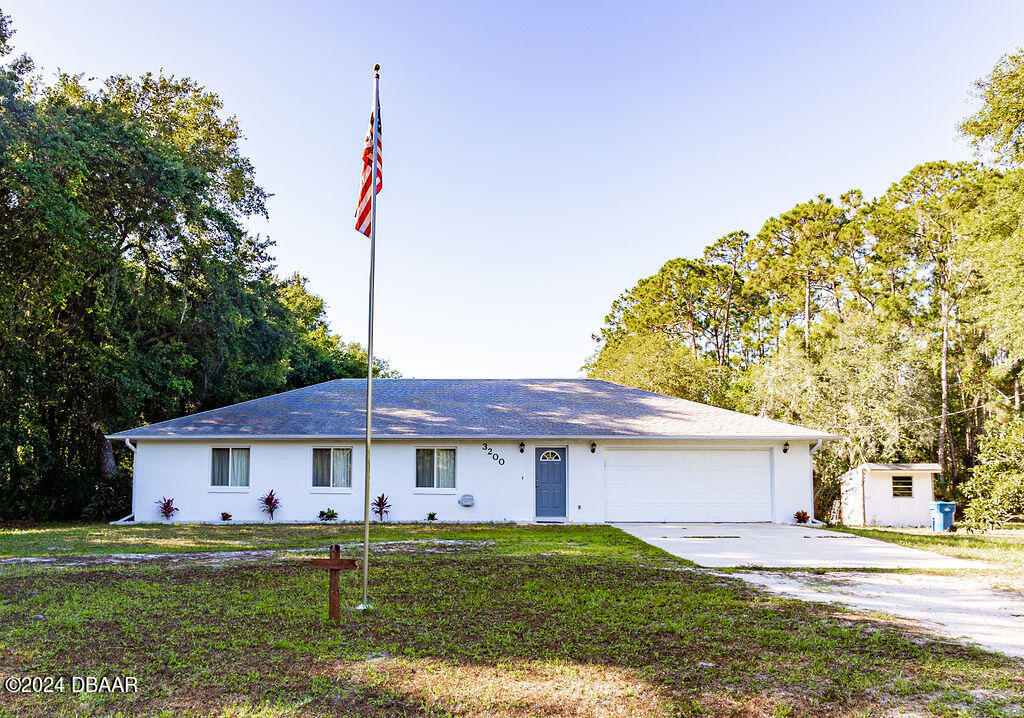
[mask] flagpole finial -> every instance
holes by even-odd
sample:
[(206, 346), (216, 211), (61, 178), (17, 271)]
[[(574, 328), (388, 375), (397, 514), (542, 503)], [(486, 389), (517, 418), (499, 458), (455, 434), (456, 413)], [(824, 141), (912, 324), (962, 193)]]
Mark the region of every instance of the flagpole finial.
[(375, 64), (374, 69), (375, 74), (378, 76), (379, 76), (380, 66), (379, 64)]

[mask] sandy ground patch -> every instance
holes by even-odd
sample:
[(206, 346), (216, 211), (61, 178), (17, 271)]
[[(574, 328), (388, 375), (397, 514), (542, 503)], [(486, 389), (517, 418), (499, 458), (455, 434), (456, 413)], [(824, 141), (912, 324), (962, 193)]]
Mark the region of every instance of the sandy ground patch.
[[(276, 557), (283, 559), (289, 555), (304, 554), (316, 555), (327, 552), (328, 546), (316, 548), (275, 549), (189, 552), (179, 553), (138, 553), (84, 554), (60, 556), (0, 558), (0, 566), (21, 565), (50, 565), (76, 567), (83, 566), (109, 566), (154, 563), (203, 565), (214, 566), (237, 562), (265, 560)], [(491, 545), (495, 542), (446, 539), (433, 540), (413, 540), (374, 542), (369, 545), (374, 554), (400, 553), (419, 553), (434, 554), (481, 550)], [(341, 544), (343, 554), (363, 550), (361, 541)]]
[(936, 634), (976, 644), (986, 649), (1024, 658), (1024, 598), (1012, 592), (995, 590), (985, 583), (970, 577), (941, 575), (850, 571), (821, 574), (802, 572), (736, 572), (727, 575), (741, 578), (777, 594), (812, 601), (838, 602), (853, 609), (897, 616), (906, 619)]
[(668, 697), (664, 690), (644, 680), (634, 671), (617, 667), (588, 664), (512, 661), (495, 664), (465, 664), (446, 661), (379, 658), (359, 664), (339, 666), (339, 672), (371, 686), (386, 686), (423, 701), (429, 705), (456, 711), (466, 717), (564, 715), (599, 718), (642, 718), (667, 715)]

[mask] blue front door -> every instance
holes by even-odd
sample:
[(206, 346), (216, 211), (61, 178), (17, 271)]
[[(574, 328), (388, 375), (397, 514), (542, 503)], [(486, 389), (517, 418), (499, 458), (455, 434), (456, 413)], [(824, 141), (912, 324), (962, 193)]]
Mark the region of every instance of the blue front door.
[(562, 448), (536, 448), (536, 517), (566, 517), (566, 450)]

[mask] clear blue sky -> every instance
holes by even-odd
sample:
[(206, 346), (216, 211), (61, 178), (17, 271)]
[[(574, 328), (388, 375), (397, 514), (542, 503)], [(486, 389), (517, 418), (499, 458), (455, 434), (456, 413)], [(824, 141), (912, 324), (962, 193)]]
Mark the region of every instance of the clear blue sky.
[(3, 4), (19, 29), (14, 41), (48, 73), (61, 69), (97, 76), (159, 69), (191, 76), (220, 94), (247, 134), (244, 150), (254, 160), (259, 180), (272, 194), (269, 223), (256, 226), (275, 240), (280, 272), (301, 271), (329, 304), (332, 324), (347, 340), (365, 341), (367, 242), (351, 228), (361, 147), (370, 105), (370, 67), (380, 62), (384, 132), (384, 188), (379, 200), (376, 349), (408, 377), (574, 376), (593, 348), (592, 337), (617, 294), (673, 257), (697, 255), (708, 242), (736, 228), (755, 233), (766, 218), (818, 193), (834, 195), (854, 186), (874, 196), (920, 161), (970, 157), (954, 126), (970, 109), (970, 84), (1024, 37), (1024, 4), (1017, 2), (458, 2), (58, 2), (17, 0)]

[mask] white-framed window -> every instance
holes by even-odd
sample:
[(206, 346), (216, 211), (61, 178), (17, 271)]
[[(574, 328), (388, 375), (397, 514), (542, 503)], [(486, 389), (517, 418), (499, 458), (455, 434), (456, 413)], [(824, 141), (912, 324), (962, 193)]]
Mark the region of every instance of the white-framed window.
[(540, 458), (540, 462), (556, 462), (561, 461), (561, 457), (559, 453), (555, 451), (549, 450), (543, 453)]
[(333, 488), (352, 488), (352, 449), (348, 447), (315, 447), (312, 451), (312, 486), (316, 488), (328, 487)]
[(415, 454), (415, 488), (454, 489), (456, 477), (456, 448), (417, 448)]
[(913, 478), (910, 476), (892, 476), (892, 497), (913, 497)]
[(211, 487), (249, 487), (250, 451), (249, 447), (213, 447), (211, 465)]

